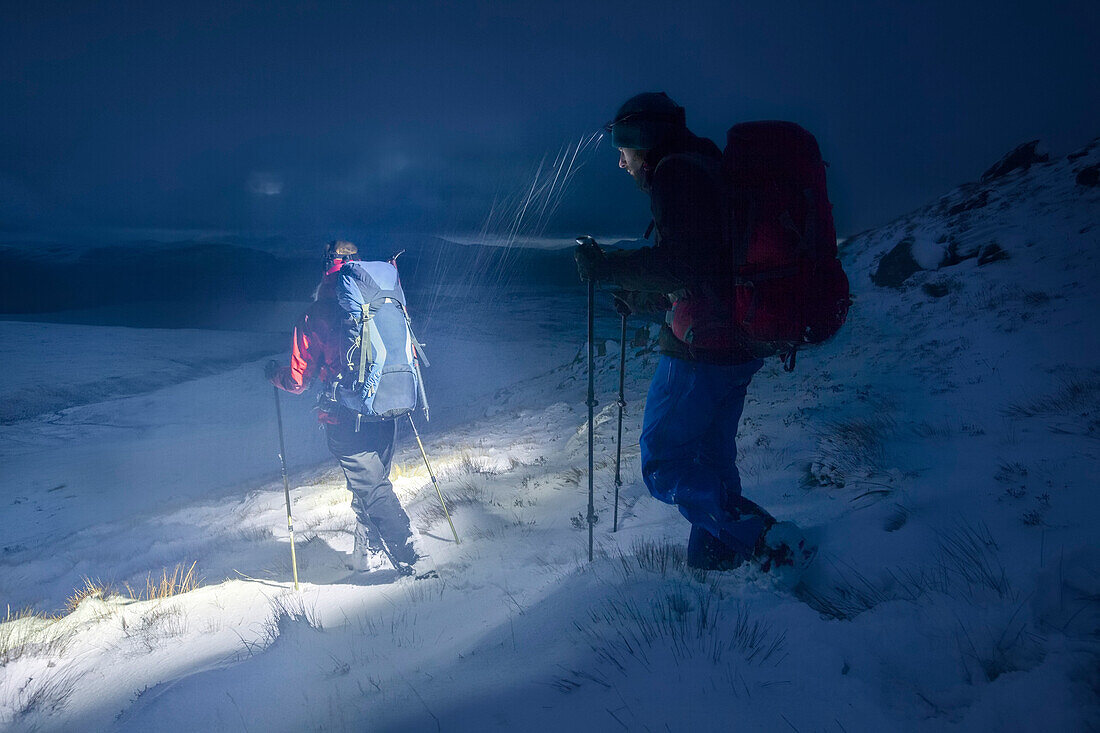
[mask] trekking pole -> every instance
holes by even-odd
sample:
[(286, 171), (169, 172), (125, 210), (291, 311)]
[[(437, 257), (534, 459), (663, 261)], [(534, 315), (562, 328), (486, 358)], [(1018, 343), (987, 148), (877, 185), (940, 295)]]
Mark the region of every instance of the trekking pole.
[[(588, 511), (587, 515), (588, 533), (588, 560), (593, 561), (593, 530), (596, 519), (594, 504), (594, 410), (596, 403), (594, 389), (594, 314), (595, 280), (590, 276), (587, 281), (587, 360), (588, 382), (587, 400), (588, 414)], [(576, 241), (582, 247), (597, 247), (595, 240), (589, 236), (581, 236)]]
[(622, 432), (624, 409), (626, 405), (624, 391), (626, 346), (625, 342), (626, 334), (626, 314), (621, 314), (620, 360), (618, 404), (618, 418), (614, 483), (615, 487), (614, 509), (613, 532), (617, 532), (619, 489), (622, 484), (621, 474)]
[(295, 591), (299, 590), (298, 575), (297, 571), (295, 547), (288, 474), (285, 456), (285, 446), (279, 389), (273, 385), (275, 400), (279, 438), (280, 450), (279, 456), (281, 464), (281, 468), (287, 512), (288, 526), (290, 538), (290, 544), (294, 585)]
[(588, 315), (587, 328), (588, 352), (587, 356), (588, 376), (588, 393), (587, 397), (588, 417), (588, 538), (589, 561), (593, 561), (593, 530), (595, 521), (594, 500), (594, 410), (596, 403), (594, 392), (594, 299), (595, 281), (589, 278), (588, 285)]
[(431, 467), (425, 450), (419, 434), (411, 415), (407, 414), (411, 426), (432, 482), (437, 492), (437, 494), (455, 540), (456, 544), (461, 544), (445, 502), (435, 475)]

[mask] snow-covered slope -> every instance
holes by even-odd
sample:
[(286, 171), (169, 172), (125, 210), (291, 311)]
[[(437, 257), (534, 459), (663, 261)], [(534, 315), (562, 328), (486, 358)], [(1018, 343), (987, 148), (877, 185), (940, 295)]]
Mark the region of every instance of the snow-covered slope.
[[(726, 573), (691, 573), (682, 566), (686, 526), (675, 510), (649, 498), (639, 478), (636, 442), (647, 381), (656, 359), (645, 338), (630, 348), (619, 530), (611, 533), (618, 344), (598, 358), (596, 560), (587, 563), (585, 364), (561, 358), (582, 346), (581, 303), (551, 296), (512, 310), (513, 318), (540, 325), (497, 337), (518, 349), (487, 354), (454, 339), (455, 357), (437, 379), (453, 391), (491, 375), (501, 390), (452, 402), (426, 443), (462, 543), (455, 544), (415, 447), (404, 439), (393, 477), (438, 579), (396, 581), (383, 572), (369, 585), (347, 585), (341, 567), (352, 520), (341, 478), (325, 464), (294, 482), (301, 593), (292, 590), (281, 485), (255, 485), (247, 495), (195, 492), (192, 499), (132, 519), (91, 520), (49, 544), (4, 548), (0, 588), (19, 605), (55, 612), (82, 574), (112, 580), (122, 596), (86, 597), (61, 618), (29, 615), (0, 625), (0, 722), (14, 729), (467, 730), (1083, 730), (1100, 721), (1100, 548), (1096, 542), (1100, 356), (1096, 330), (1100, 189), (1078, 174), (1100, 162), (1100, 145), (1075, 154), (966, 186), (888, 226), (850, 239), (841, 248), (856, 296), (849, 323), (834, 341), (801, 355), (793, 375), (770, 362), (752, 384), (739, 441), (745, 493), (772, 511), (823, 534), (822, 552), (801, 588), (785, 593), (748, 568)], [(132, 600), (123, 587), (194, 562), (203, 587), (160, 600)], [(567, 314), (557, 334), (548, 333), (546, 312)], [(610, 313), (599, 324), (602, 336), (618, 330)], [(192, 387), (213, 390), (227, 375)]]

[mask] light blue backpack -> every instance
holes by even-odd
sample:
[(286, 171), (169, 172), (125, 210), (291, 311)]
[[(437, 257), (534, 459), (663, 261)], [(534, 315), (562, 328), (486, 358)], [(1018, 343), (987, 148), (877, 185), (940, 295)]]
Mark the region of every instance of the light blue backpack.
[(343, 369), (334, 381), (331, 396), (335, 401), (357, 413), (357, 427), (361, 419), (379, 420), (403, 417), (421, 406), (427, 419), (428, 407), (419, 366), (430, 365), (412, 331), (404, 294), (395, 262), (396, 256), (390, 261), (352, 261), (345, 263), (338, 272), (334, 283), (345, 356)]

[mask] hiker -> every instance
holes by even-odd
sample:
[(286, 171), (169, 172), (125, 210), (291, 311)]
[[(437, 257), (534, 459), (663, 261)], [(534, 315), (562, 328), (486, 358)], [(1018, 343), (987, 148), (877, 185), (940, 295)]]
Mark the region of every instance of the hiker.
[(389, 476), (397, 425), (394, 419), (367, 419), (334, 397), (333, 384), (347, 368), (346, 318), (338, 302), (342, 269), (346, 263), (360, 260), (356, 245), (345, 241), (333, 241), (326, 246), (324, 274), (314, 294), (314, 300), (294, 328), (290, 366), (279, 366), (274, 360), (268, 364), (266, 376), (275, 386), (292, 394), (300, 394), (318, 380), (325, 388), (319, 398), (318, 415), (325, 432), (328, 448), (343, 469), (357, 522), (354, 533), (354, 548), (347, 568), (359, 572), (367, 572), (384, 567), (385, 559), (402, 575), (411, 575), (418, 557), (414, 549), (410, 521), (394, 492)]
[[(675, 337), (669, 317), (659, 333), (660, 360), (647, 395), (640, 441), (643, 481), (654, 498), (673, 504), (691, 524), (687, 553), (689, 566), (704, 569), (730, 569), (755, 556), (758, 560), (769, 552), (763, 536), (776, 520), (754, 503), (743, 498), (736, 462), (736, 435), (748, 385), (763, 362), (739, 344), (703, 349)], [(605, 128), (619, 152), (619, 164), (650, 197), (655, 244), (638, 249), (606, 252), (591, 244), (578, 247), (575, 253), (580, 278), (611, 284), (621, 289), (613, 295), (617, 312), (673, 311), (673, 299), (686, 291), (708, 291), (720, 298), (730, 296), (734, 258), (724, 236), (725, 190), (721, 182), (722, 153), (712, 141), (694, 135), (686, 125), (684, 109), (663, 93), (642, 93), (626, 101)]]

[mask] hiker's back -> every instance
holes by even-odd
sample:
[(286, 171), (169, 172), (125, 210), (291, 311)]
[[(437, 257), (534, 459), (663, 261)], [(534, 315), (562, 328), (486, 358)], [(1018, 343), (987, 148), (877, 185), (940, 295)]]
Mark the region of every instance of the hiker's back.
[(339, 340), (344, 355), (340, 371), (333, 381), (332, 394), (336, 401), (356, 413), (374, 419), (400, 417), (416, 409), (420, 395), (420, 382), (415, 348), (406, 308), (405, 297), (395, 264), (388, 262), (355, 260), (345, 263), (332, 281), (334, 301), (339, 322)]

